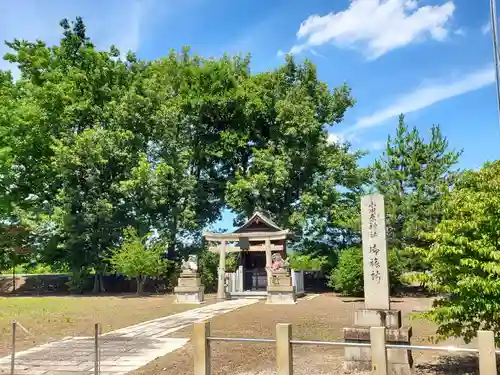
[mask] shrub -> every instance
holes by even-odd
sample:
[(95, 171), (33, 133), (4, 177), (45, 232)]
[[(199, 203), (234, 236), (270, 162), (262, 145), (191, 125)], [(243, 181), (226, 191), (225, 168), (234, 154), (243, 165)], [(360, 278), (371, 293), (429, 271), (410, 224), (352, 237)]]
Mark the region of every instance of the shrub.
[(29, 274), (39, 274), (37, 275), (46, 274), (53, 274), (54, 272), (51, 266), (47, 264), (39, 263), (31, 263), (26, 265), (24, 269), (24, 273)]
[(218, 254), (207, 251), (203, 251), (199, 258), (199, 273), (202, 285), (205, 285), (205, 292), (212, 292), (216, 290), (217, 280), (217, 270), (219, 262), (219, 258)]
[[(328, 285), (338, 291), (345, 295), (359, 296), (363, 294), (364, 289), (363, 270), (363, 256), (361, 248), (349, 248), (341, 252), (337, 268), (333, 270), (330, 275)], [(392, 291), (401, 284), (400, 279), (403, 269), (403, 264), (397, 251), (390, 249), (388, 257), (389, 273), (390, 289)]]
[(326, 256), (314, 257), (310, 255), (303, 255), (295, 253), (288, 257), (288, 261), (292, 269), (297, 270), (322, 270), (324, 266), (329, 262)]
[(73, 270), (70, 279), (66, 283), (68, 289), (71, 294), (82, 294), (84, 291), (89, 289), (91, 284), (91, 279), (89, 276), (90, 274), (86, 268), (82, 267), (83, 268)]
[(402, 276), (404, 272), (405, 267), (405, 263), (399, 251), (394, 249), (390, 249), (388, 255), (389, 279), (389, 284), (391, 292), (393, 292), (402, 285)]
[[(219, 254), (203, 250), (199, 258), (199, 274), (201, 279), (201, 283), (205, 286), (205, 292), (212, 292), (217, 290), (219, 258)], [(232, 253), (226, 255), (225, 271), (229, 273), (230, 272), (235, 272), (238, 267), (238, 254)]]
[(361, 295), (363, 292), (363, 270), (362, 261), (363, 261), (361, 248), (349, 248), (341, 252), (337, 268), (333, 270), (330, 276), (328, 284), (329, 286), (345, 295)]
[[(238, 254), (236, 253), (230, 253), (226, 255), (225, 270), (227, 272), (236, 272), (236, 271), (238, 267)], [(217, 259), (219, 259), (218, 256)]]
[(129, 227), (124, 230), (124, 235), (123, 244), (119, 247), (113, 250), (109, 261), (114, 270), (128, 278), (134, 278), (137, 282), (137, 294), (143, 294), (144, 286), (149, 277), (157, 277), (161, 275), (167, 267), (167, 262), (163, 257), (165, 245), (160, 242), (147, 242), (150, 238), (150, 234), (140, 237), (134, 227)]

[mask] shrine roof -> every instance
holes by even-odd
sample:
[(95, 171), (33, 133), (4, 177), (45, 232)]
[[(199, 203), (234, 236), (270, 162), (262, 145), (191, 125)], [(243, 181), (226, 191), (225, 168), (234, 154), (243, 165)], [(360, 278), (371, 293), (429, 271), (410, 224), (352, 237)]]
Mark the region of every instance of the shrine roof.
[(274, 221), (260, 211), (256, 211), (242, 226), (236, 229), (233, 233), (239, 233), (251, 231), (253, 232), (264, 231), (274, 231), (278, 232), (284, 230), (278, 226)]
[(238, 241), (243, 237), (250, 241), (263, 241), (268, 238), (272, 241), (286, 240), (292, 236), (292, 234), (289, 230), (280, 228), (276, 223), (267, 216), (258, 210), (240, 227), (230, 233), (217, 233), (205, 232), (203, 235), (207, 241)]

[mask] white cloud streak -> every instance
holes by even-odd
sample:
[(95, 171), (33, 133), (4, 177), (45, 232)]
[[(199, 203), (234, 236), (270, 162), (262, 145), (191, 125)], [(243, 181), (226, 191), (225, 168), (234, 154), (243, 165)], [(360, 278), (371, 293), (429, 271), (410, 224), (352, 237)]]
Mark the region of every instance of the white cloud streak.
[(484, 24), (481, 28), (481, 32), (483, 35), (487, 35), (491, 31), (491, 27), (490, 22), (488, 22)]
[(386, 141), (372, 141), (368, 143), (368, 148), (370, 151), (374, 151), (374, 152), (383, 150), (386, 146)]
[(381, 109), (370, 115), (360, 118), (353, 126), (346, 130), (346, 133), (350, 133), (365, 129), (382, 125), (385, 121), (395, 117), (402, 113), (406, 114), (417, 111), (448, 99), (473, 91), (480, 89), (495, 82), (495, 76), (493, 67), (486, 67), (472, 72), (460, 78), (444, 83), (433, 84), (420, 87), (413, 91), (398, 98), (393, 104)]
[(368, 58), (373, 59), (377, 58), (392, 50), (429, 38), (439, 41), (445, 40), (448, 36), (450, 31), (448, 24), (455, 10), (455, 5), (451, 0), (441, 5), (419, 7), (417, 0), (351, 0), (350, 6), (345, 10), (336, 13), (332, 12), (326, 15), (313, 15), (309, 17), (301, 24), (296, 36), (301, 43), (295, 44), (289, 52), (296, 54), (309, 49), (330, 43), (342, 48), (355, 48), (361, 50)]

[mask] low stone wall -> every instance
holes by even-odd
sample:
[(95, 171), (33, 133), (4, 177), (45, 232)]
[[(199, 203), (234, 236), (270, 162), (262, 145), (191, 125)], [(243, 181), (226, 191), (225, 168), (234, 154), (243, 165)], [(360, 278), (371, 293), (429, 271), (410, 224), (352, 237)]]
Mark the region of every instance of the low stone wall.
[[(11, 275), (0, 276), (0, 295), (54, 295), (69, 294), (69, 288), (67, 284), (70, 279), (70, 275), (65, 274), (57, 275), (22, 275), (16, 276), (15, 281)], [(105, 288), (107, 293), (134, 293), (136, 290), (136, 284), (135, 280), (128, 280), (122, 276), (114, 275), (106, 275), (103, 278)], [(163, 280), (147, 280), (144, 291), (148, 293), (172, 292), (172, 288)], [(93, 277), (90, 276), (84, 290), (84, 294), (92, 292), (93, 284)]]

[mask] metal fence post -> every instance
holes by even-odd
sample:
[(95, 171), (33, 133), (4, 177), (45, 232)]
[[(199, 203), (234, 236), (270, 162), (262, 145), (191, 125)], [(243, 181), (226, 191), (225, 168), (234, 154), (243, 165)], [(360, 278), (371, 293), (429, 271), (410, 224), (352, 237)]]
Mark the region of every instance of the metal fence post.
[(194, 323), (193, 335), (194, 355), (194, 375), (211, 375), (210, 347), (210, 344), (208, 338), (210, 335), (210, 323), (207, 321), (203, 321), (205, 322)]
[(374, 374), (381, 375), (387, 375), (388, 373), (387, 353), (386, 348), (386, 327), (371, 327), (370, 330), (371, 355), (372, 363), (372, 370)]
[(100, 325), (96, 323), (94, 328), (94, 332), (95, 356), (94, 375), (99, 375), (100, 371), (100, 349), (99, 345)]
[(14, 319), (14, 321), (12, 321), (12, 336), (11, 351), (12, 349), (11, 356), (11, 375), (14, 375), (15, 373), (15, 362), (16, 342), (16, 331), (17, 323)]
[(292, 346), (290, 342), (292, 338), (292, 324), (277, 324), (276, 329), (276, 353), (277, 371), (277, 375), (293, 375), (293, 359)]
[(495, 346), (494, 332), (490, 331), (478, 331), (478, 339), (479, 361), (479, 370), (481, 375), (497, 375), (496, 359)]

